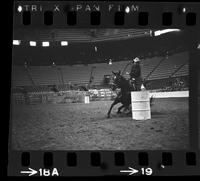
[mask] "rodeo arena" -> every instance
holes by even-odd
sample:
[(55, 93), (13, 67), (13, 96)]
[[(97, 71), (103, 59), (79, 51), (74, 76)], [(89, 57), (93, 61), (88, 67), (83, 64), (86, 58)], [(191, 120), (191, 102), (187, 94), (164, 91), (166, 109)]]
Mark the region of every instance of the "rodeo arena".
[(13, 34), (13, 52), (11, 110), (12, 139), (12, 147), (16, 150), (159, 150), (187, 149), (189, 145), (189, 57), (187, 44), (185, 43), (184, 30), (174, 29), (157, 30), (149, 29), (26, 29), (16, 29)]

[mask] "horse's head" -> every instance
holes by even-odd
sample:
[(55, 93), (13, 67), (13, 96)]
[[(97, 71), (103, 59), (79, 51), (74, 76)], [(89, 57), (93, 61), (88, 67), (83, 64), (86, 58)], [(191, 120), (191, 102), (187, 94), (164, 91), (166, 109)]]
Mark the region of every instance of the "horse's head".
[(113, 72), (112, 70), (113, 76), (113, 80), (112, 78), (113, 82), (113, 90), (115, 90), (117, 88), (122, 88), (120, 86), (122, 81), (123, 81), (124, 78), (123, 77), (121, 74), (121, 73), (120, 69), (118, 72)]

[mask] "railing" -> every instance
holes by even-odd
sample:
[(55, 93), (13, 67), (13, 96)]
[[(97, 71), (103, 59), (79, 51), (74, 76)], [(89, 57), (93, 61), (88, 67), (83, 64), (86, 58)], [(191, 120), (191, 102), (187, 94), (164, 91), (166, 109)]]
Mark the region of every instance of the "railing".
[(39, 92), (23, 94), (21, 93), (13, 93), (12, 96), (12, 103), (17, 104), (28, 104), (26, 105), (33, 104), (52, 103), (82, 103), (85, 96), (89, 96), (90, 97), (90, 101), (107, 100), (111, 100), (115, 98), (116, 97), (116, 93), (112, 91), (108, 90), (98, 90), (97, 92), (93, 91), (78, 91), (72, 90), (70, 91), (61, 91), (57, 93), (51, 92)]

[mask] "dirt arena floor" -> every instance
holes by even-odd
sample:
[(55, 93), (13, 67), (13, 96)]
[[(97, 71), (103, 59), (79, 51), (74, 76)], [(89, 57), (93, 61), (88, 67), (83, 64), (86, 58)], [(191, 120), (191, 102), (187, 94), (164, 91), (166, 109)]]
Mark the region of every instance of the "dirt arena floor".
[(151, 110), (152, 116), (152, 120), (140, 121), (132, 120), (131, 115), (128, 116), (124, 114), (118, 115), (116, 114), (118, 105), (113, 109), (111, 118), (105, 118), (112, 101), (101, 101), (91, 102), (90, 104), (78, 103), (52, 104), (24, 105), (13, 105), (12, 116), (12, 138), (11, 142), (13, 149), (18, 150), (149, 150), (162, 149), (160, 150), (187, 149), (189, 146), (189, 123), (188, 98), (171, 98), (167, 99), (155, 99), (154, 105)]

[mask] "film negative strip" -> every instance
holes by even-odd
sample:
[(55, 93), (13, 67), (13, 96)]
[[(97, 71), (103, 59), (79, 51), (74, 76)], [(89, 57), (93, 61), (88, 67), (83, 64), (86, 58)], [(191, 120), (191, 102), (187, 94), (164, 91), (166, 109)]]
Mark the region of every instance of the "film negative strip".
[(147, 176), (186, 175), (200, 175), (200, 125), (199, 121), (200, 99), (200, 23), (199, 19), (200, 3), (140, 2), (131, 2), (65, 1), (17, 1), (14, 4), (13, 17), (12, 78), (10, 119), (9, 126), (9, 141), (8, 176), (30, 176), (34, 177), (69, 176)]

